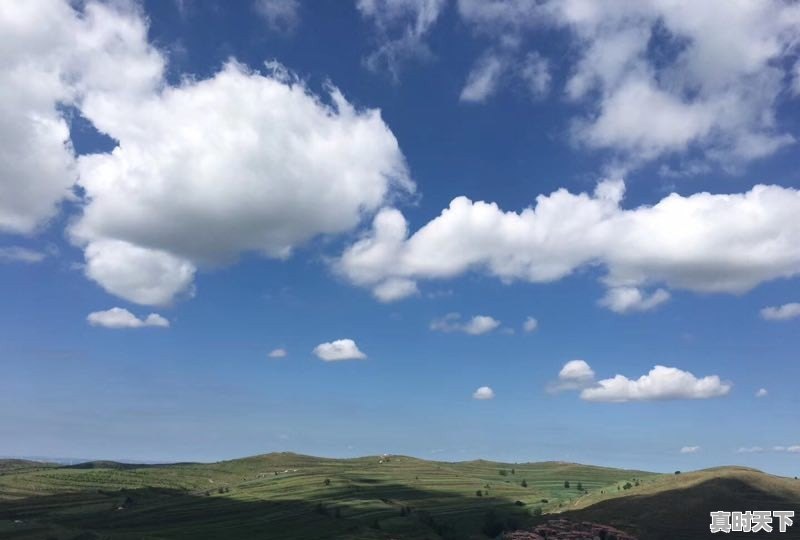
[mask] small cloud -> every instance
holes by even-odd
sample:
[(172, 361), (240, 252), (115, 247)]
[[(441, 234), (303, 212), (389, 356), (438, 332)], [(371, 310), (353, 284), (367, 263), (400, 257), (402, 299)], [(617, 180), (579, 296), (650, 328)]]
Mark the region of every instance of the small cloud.
[(741, 447), (735, 452), (740, 453), (760, 453), (764, 451), (764, 448), (763, 448), (759, 446), (753, 446), (751, 447)]
[(460, 313), (449, 313), (443, 317), (432, 321), (430, 325), (430, 330), (445, 332), (463, 332), (472, 335), (480, 335), (488, 333), (500, 326), (501, 322), (489, 316), (479, 315), (475, 316), (467, 321), (462, 321)]
[(534, 317), (528, 316), (523, 324), (523, 328), (524, 332), (529, 333), (536, 331), (538, 328), (538, 321)]
[(414, 295), (419, 294), (416, 282), (412, 280), (400, 278), (392, 278), (381, 283), (373, 288), (373, 294), (379, 301), (388, 303)]
[(129, 328), (154, 327), (161, 327), (165, 328), (170, 326), (169, 321), (165, 318), (158, 314), (152, 313), (143, 319), (137, 317), (129, 311), (120, 307), (115, 307), (105, 311), (92, 312), (86, 317), (90, 325), (116, 329)]
[(0, 247), (0, 263), (7, 262), (37, 263), (42, 261), (47, 256), (45, 253), (30, 249), (18, 246), (7, 246), (3, 247)]
[(800, 453), (800, 445), (793, 445), (789, 446), (774, 446), (773, 449), (774, 451), (781, 452), (796, 453)]
[(768, 395), (768, 391), (764, 388), (760, 388), (755, 394), (755, 397), (760, 398), (766, 397)]
[(683, 454), (692, 454), (696, 453), (700, 450), (700, 446), (685, 446), (680, 449), (680, 453)]
[(800, 316), (800, 303), (794, 302), (778, 306), (772, 306), (763, 308), (760, 312), (761, 317), (766, 320), (775, 321), (789, 320)]
[(658, 289), (649, 295), (640, 289), (635, 287), (615, 287), (608, 290), (605, 295), (599, 302), (599, 304), (617, 313), (623, 314), (633, 312), (639, 312), (651, 310), (670, 299), (670, 295), (665, 289)]
[(473, 398), (477, 400), (492, 400), (495, 396), (495, 394), (491, 387), (486, 386), (482, 386), (477, 389), (472, 395)]
[(360, 350), (352, 339), (341, 339), (331, 342), (320, 343), (313, 351), (314, 354), (324, 361), (336, 361), (358, 359), (365, 359), (366, 355)]
[(594, 384), (595, 373), (586, 361), (577, 359), (566, 362), (559, 373), (557, 382), (550, 385), (548, 390), (552, 393), (568, 390), (578, 390)]
[(268, 354), (268, 357), (273, 358), (283, 358), (287, 356), (288, 352), (283, 348), (277, 348), (273, 350)]

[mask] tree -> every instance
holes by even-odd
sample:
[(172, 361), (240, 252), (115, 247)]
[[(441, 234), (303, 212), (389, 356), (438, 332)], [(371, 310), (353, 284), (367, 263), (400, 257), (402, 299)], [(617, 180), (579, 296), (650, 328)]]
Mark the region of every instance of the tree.
[(674, 474), (677, 475), (681, 474), (681, 471), (680, 470), (676, 470)]
[(630, 482), (626, 482), (623, 486), (624, 491), (625, 490), (628, 490), (632, 488), (633, 486)]
[(579, 491), (583, 491), (582, 483), (580, 482), (577, 483), (576, 489)]
[(526, 480), (524, 478), (521, 483), (521, 487), (527, 488), (528, 486), (528, 484)]
[(501, 469), (497, 472), (499, 472), (499, 475), (503, 476), (507, 476), (508, 472), (506, 470), (502, 469)]
[(482, 494), (482, 490), (478, 489), (477, 491), (476, 489), (476, 496), (481, 497), (482, 497), (483, 493)]
[(569, 489), (570, 487), (570, 483), (569, 481), (565, 481), (564, 483), (564, 487), (565, 489)]
[(327, 477), (324, 481), (324, 485), (327, 486), (329, 486), (331, 484), (331, 480), (328, 478)]
[(514, 475), (515, 475), (515, 470), (513, 467), (511, 470), (511, 474)]

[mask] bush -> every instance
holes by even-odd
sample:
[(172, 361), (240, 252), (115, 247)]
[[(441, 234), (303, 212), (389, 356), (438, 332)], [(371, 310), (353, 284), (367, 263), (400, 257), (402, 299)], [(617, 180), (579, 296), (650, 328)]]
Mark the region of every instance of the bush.
[(502, 469), (501, 469), (497, 472), (499, 472), (499, 475), (503, 476), (507, 476), (508, 472), (506, 470)]
[(582, 483), (580, 482), (577, 483), (576, 489), (579, 491), (583, 491)]
[(525, 506), (525, 503), (523, 501), (517, 500), (516, 500), (514, 504), (517, 506)]
[(681, 471), (680, 470), (676, 470), (674, 474), (677, 475), (681, 474)]
[(527, 481), (523, 479), (521, 483), (521, 487), (527, 488), (528, 486), (528, 485)]
[(565, 481), (564, 483), (564, 487), (565, 489), (569, 489), (570, 487), (570, 483), (569, 481)]
[(481, 490), (479, 489), (480, 490), (476, 490), (476, 496), (481, 497), (483, 496), (483, 494)]
[(329, 486), (331, 484), (331, 480), (328, 478), (327, 477), (324, 481), (324, 485), (327, 486)]

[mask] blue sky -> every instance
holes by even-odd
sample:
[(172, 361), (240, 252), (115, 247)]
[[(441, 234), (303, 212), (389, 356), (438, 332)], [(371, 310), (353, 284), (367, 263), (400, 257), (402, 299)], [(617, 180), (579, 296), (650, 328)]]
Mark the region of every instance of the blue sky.
[(42, 0), (0, 9), (0, 31), (16, 38), (0, 55), (5, 101), (0, 110), (0, 455), (102, 458), (155, 461), (212, 460), (283, 450), (330, 456), (400, 453), (433, 459), (561, 460), (663, 471), (737, 463), (793, 477), (800, 466), (800, 420), (797, 395), (800, 306), (800, 174), (796, 166), (800, 116), (799, 7), (781, 1), (673, 7), (658, 2), (597, 4), (580, 0), (536, 2), (415, 0), (87, 3)]

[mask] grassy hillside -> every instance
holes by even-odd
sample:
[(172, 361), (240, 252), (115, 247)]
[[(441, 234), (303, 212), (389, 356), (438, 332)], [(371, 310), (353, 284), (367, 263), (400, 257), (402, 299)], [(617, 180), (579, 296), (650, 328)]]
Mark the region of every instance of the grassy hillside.
[[(720, 510), (732, 511), (761, 510), (794, 510), (797, 514), (794, 527), (777, 537), (787, 539), (800, 539), (800, 480), (773, 476), (751, 469), (739, 467), (723, 467), (676, 475), (661, 475), (644, 479), (639, 486), (629, 490), (607, 490), (603, 494), (593, 493), (574, 501), (572, 507), (563, 514), (572, 519), (604, 522), (632, 532), (647, 540), (676, 540), (712, 537), (722, 535), (698, 534), (698, 531), (708, 531), (709, 512)], [(753, 533), (725, 534), (724, 538), (751, 538)]]
[[(282, 453), (209, 464), (183, 464), (140, 467), (104, 462), (65, 467), (27, 465), (22, 468), (0, 468), (0, 537), (20, 539), (47, 538), (175, 539), (236, 538), (304, 539), (325, 538), (369, 539), (390, 538), (485, 538), (481, 531), (487, 525), (523, 526), (532, 522), (537, 511), (552, 512), (569, 507), (582, 493), (576, 489), (578, 483), (591, 493), (634, 478), (650, 478), (648, 473), (560, 463), (502, 464), (484, 461), (440, 463), (399, 456), (336, 460)], [(572, 487), (564, 489), (565, 479)]]
[[(326, 539), (486, 539), (486, 532), (525, 527), (536, 522), (540, 512), (611, 524), (638, 534), (644, 540), (707, 537), (708, 509), (800, 509), (800, 482), (766, 475), (749, 469), (725, 468), (678, 475), (663, 475), (554, 462), (513, 465), (483, 461), (453, 463), (433, 462), (400, 456), (337, 460), (282, 453), (209, 464), (185, 464), (134, 466), (104, 461), (66, 467), (25, 462), (0, 462), (0, 538), (82, 540), (106, 538), (116, 540), (167, 539)], [(781, 538), (797, 538), (800, 524)]]

